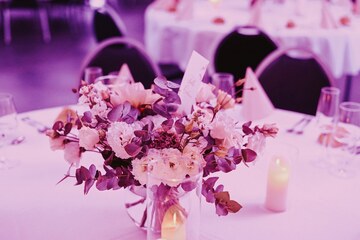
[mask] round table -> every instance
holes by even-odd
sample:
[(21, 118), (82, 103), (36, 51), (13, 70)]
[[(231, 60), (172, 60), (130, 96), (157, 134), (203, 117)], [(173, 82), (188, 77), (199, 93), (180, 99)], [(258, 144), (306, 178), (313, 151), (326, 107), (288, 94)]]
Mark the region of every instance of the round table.
[[(255, 123), (277, 123), (281, 130), (275, 141), (287, 142), (297, 147), (299, 151), (298, 161), (293, 163), (290, 178), (288, 197), (288, 208), (285, 212), (277, 213), (266, 210), (263, 206), (266, 191), (267, 165), (269, 158), (265, 153), (256, 163), (248, 166), (240, 165), (235, 171), (221, 175), (219, 182), (230, 192), (232, 197), (242, 204), (243, 208), (240, 212), (223, 217), (218, 217), (212, 204), (202, 201), (202, 216), (201, 239), (214, 240), (241, 238), (248, 239), (267, 239), (270, 235), (272, 239), (315, 239), (319, 240), (336, 239), (356, 240), (360, 238), (360, 230), (358, 224), (360, 220), (360, 175), (350, 179), (340, 179), (329, 174), (326, 170), (317, 168), (310, 164), (311, 160), (321, 148), (315, 143), (314, 120), (310, 124), (303, 135), (287, 134), (286, 129), (290, 127), (303, 116), (297, 113), (276, 109), (269, 117)], [(14, 169), (0, 171), (0, 188), (1, 194), (0, 203), (0, 239), (12, 240), (23, 239), (31, 240), (46, 239), (59, 240), (86, 239), (90, 240), (101, 239), (114, 240), (146, 239), (146, 233), (136, 227), (127, 215), (124, 207), (123, 190), (100, 192), (94, 188), (84, 197), (83, 186), (74, 186), (75, 179), (67, 179), (60, 184), (56, 184), (66, 173), (68, 165), (63, 158), (63, 151), (50, 151), (48, 138), (21, 120), (18, 131), (27, 139), (22, 143), (15, 146), (2, 147), (1, 152), (20, 160), (20, 164)], [(21, 113), (19, 119), (26, 117), (50, 126), (60, 111), (61, 107)], [(232, 113), (241, 120), (241, 109), (239, 105)], [(98, 155), (93, 155), (89, 160), (102, 164)], [(268, 141), (268, 149), (275, 142)]]

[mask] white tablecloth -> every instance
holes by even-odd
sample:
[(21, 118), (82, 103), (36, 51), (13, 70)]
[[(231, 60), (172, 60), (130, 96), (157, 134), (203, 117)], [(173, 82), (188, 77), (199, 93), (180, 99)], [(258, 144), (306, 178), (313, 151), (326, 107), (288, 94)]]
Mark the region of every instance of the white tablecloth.
[[(348, 16), (351, 22), (350, 26), (341, 26), (336, 29), (324, 29), (320, 27), (321, 5), (319, 0), (297, 0), (295, 1), (286, 1), (285, 5), (276, 4), (272, 1), (266, 1), (263, 7), (260, 27), (280, 46), (289, 47), (298, 46), (307, 47), (313, 50), (328, 67), (335, 78), (339, 78), (345, 75), (356, 75), (360, 70), (360, 17), (351, 14), (349, 5), (334, 4), (330, 9), (337, 22), (342, 16)], [(219, 40), (236, 26), (248, 24), (250, 16), (247, 1), (223, 0), (222, 6), (216, 12), (207, 0), (194, 0), (194, 15), (192, 19), (178, 20), (175, 13), (157, 9), (150, 4), (145, 13), (145, 41), (146, 49), (155, 60), (160, 63), (174, 63), (179, 64), (181, 68), (185, 69), (192, 51), (195, 50), (210, 60)], [(211, 22), (216, 16), (220, 16), (225, 19), (225, 24), (215, 24)], [(285, 27), (289, 19), (295, 23), (297, 27), (290, 29)], [(304, 2), (303, 9), (295, 3)]]
[[(291, 239), (315, 239), (319, 240), (340, 239), (353, 240), (360, 239), (360, 175), (351, 179), (341, 179), (331, 175), (325, 170), (314, 167), (310, 162), (320, 149), (315, 142), (313, 121), (302, 136), (287, 134), (285, 129), (301, 118), (301, 114), (278, 110), (262, 121), (270, 123), (276, 122), (281, 129), (276, 141), (286, 142), (297, 146), (300, 153), (298, 161), (294, 162), (290, 180), (287, 211), (280, 213), (273, 213), (263, 208), (265, 194), (268, 157), (265, 156), (254, 165), (250, 164), (248, 168), (243, 165), (239, 166), (237, 170), (227, 174), (221, 174), (220, 181), (236, 200), (242, 204), (243, 208), (240, 212), (219, 218), (215, 213), (214, 206), (203, 201), (202, 206), (202, 239)], [(114, 240), (146, 239), (145, 232), (137, 228), (126, 214), (123, 204), (123, 190), (101, 192), (92, 188), (87, 196), (83, 196), (83, 186), (74, 186), (75, 179), (68, 179), (56, 185), (68, 168), (61, 151), (54, 152), (49, 149), (48, 138), (23, 122), (20, 122), (20, 131), (27, 138), (23, 144), (1, 148), (1, 152), (20, 160), (20, 165), (13, 169), (0, 171), (0, 239), (7, 240), (21, 239), (32, 240), (46, 239), (57, 240), (93, 239)], [(61, 108), (54, 108), (20, 114), (20, 118), (27, 116), (50, 126)], [(242, 110), (238, 110), (234, 113), (240, 118)], [(99, 158), (99, 164), (103, 163)]]

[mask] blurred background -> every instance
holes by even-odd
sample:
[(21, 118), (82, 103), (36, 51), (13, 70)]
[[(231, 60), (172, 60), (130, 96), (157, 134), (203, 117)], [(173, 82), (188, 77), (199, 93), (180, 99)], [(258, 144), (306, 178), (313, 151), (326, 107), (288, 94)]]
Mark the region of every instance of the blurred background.
[[(3, 19), (1, 23), (0, 60), (0, 91), (13, 93), (18, 111), (22, 112), (37, 109), (76, 103), (77, 95), (73, 93), (72, 89), (77, 87), (79, 82), (80, 67), (86, 54), (96, 46), (96, 41), (93, 26), (94, 11), (86, 1), (59, 1), (53, 0), (46, 6), (51, 39), (44, 41), (38, 10), (31, 5), (22, 5), (11, 8), (11, 42), (6, 44), (4, 38)], [(118, 11), (127, 27), (127, 35), (143, 42), (143, 36), (144, 26), (143, 22), (144, 10), (151, 0), (120, 0), (116, 2)]]
[[(94, 11), (86, 0), (40, 0), (40, 5), (31, 4), (32, 0), (0, 0), (1, 9), (0, 74), (0, 92), (12, 92), (19, 112), (70, 104), (75, 104), (77, 100), (77, 94), (73, 93), (72, 89), (77, 87), (79, 83), (78, 78), (81, 66), (85, 56), (88, 52), (95, 48), (97, 41), (95, 37), (93, 20)], [(144, 43), (144, 14), (146, 9), (154, 0), (109, 0), (112, 4), (126, 26), (128, 36)], [(348, 100), (360, 101), (360, 78), (358, 73), (353, 79)], [(337, 79), (336, 83), (338, 87), (343, 88), (344, 79)], [(176, 46), (180, 49), (185, 46)], [(6, 28), (7, 23), (10, 28)]]

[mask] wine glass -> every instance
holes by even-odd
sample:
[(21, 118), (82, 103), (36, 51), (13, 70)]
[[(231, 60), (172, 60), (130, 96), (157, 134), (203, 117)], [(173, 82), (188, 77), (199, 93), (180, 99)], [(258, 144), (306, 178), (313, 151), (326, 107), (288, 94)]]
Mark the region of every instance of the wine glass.
[(360, 103), (354, 102), (344, 102), (339, 105), (339, 114), (337, 120), (335, 124), (336, 130), (333, 135), (331, 153), (331, 155), (334, 161), (334, 166), (330, 169), (330, 173), (343, 178), (347, 178), (352, 177), (356, 175), (356, 169), (354, 160), (358, 157), (357, 152), (357, 148), (359, 144), (360, 140)]
[[(0, 148), (2, 148), (6, 145), (10, 145), (13, 140), (16, 139), (15, 135), (15, 131), (17, 127), (17, 113), (12, 95), (8, 93), (0, 93)], [(17, 160), (8, 158), (2, 152), (0, 155), (0, 169), (6, 169), (10, 168), (15, 167), (18, 162)]]
[(84, 73), (84, 81), (88, 83), (94, 83), (97, 78), (102, 76), (103, 75), (102, 68), (94, 66), (90, 67), (85, 68)]
[(339, 103), (340, 89), (333, 87), (322, 87), (318, 103), (315, 120), (317, 136), (317, 142), (321, 144), (321, 151), (319, 156), (313, 162), (316, 167), (327, 168), (330, 164), (328, 160), (329, 158), (328, 154), (328, 150), (334, 126), (334, 122), (336, 118), (338, 111)]
[(216, 73), (215, 73), (211, 76), (212, 82), (213, 85), (218, 89), (222, 90), (227, 93), (231, 96), (234, 97), (235, 95), (234, 80), (234, 76), (232, 74), (223, 72), (218, 72)]

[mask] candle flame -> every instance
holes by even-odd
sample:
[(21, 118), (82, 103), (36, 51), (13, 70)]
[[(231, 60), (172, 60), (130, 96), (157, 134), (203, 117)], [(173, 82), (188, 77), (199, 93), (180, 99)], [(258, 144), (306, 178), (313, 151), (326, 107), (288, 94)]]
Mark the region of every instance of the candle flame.
[(177, 216), (176, 211), (173, 215), (173, 222), (175, 226), (177, 222), (176, 219), (177, 221)]

